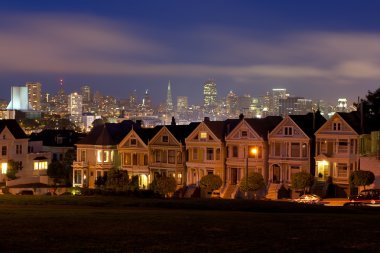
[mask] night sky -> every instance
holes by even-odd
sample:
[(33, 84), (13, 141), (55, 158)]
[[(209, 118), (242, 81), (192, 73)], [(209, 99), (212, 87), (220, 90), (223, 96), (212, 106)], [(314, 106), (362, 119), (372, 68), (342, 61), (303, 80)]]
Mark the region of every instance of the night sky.
[(257, 97), (274, 88), (287, 88), (290, 94), (314, 99), (318, 98), (333, 102), (339, 97), (346, 97), (353, 103), (359, 96), (364, 97), (368, 90), (380, 88), (380, 1), (283, 1), (246, 1), (200, 0), (182, 1), (178, 0), (124, 1), (67, 0), (63, 1), (41, 0), (26, 1), (2, 0), (0, 4), (0, 73), (1, 97), (9, 99), (11, 85), (23, 85), (28, 81), (40, 81), (45, 91), (56, 92), (60, 78), (64, 79), (65, 90), (69, 92), (79, 90), (80, 86), (87, 84), (105, 94), (126, 98), (131, 90), (136, 89), (140, 96), (149, 88), (155, 103), (165, 100), (167, 84), (171, 79), (173, 96), (189, 96), (189, 103), (200, 103), (202, 98), (202, 83), (211, 77), (216, 80), (219, 96), (225, 96), (231, 89), (239, 95), (247, 93)]

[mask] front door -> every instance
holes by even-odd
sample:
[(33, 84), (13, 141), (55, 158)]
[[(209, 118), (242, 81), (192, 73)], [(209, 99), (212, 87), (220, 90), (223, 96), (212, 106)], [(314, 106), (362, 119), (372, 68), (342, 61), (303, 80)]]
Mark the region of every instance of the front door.
[(231, 168), (231, 185), (236, 185), (237, 183), (237, 173), (238, 175), (237, 171), (237, 168)]
[(280, 183), (280, 169), (279, 165), (273, 165), (272, 168), (273, 168), (272, 179), (273, 183)]

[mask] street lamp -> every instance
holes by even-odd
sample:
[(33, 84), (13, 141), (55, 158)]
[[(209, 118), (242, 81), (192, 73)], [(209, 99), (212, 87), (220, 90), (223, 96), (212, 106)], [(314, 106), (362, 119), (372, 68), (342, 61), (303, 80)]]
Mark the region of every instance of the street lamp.
[(246, 171), (245, 175), (246, 173), (245, 178), (246, 190), (245, 194), (247, 198), (248, 196), (248, 160), (251, 153), (252, 156), (256, 156), (258, 152), (258, 148), (256, 147), (251, 147), (251, 149), (248, 145), (247, 147), (246, 162), (246, 168), (245, 173)]

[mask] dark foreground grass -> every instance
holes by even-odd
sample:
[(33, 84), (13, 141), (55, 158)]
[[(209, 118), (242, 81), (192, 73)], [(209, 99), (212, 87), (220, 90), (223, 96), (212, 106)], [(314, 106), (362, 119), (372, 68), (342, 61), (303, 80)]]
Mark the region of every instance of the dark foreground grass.
[(380, 212), (375, 209), (355, 209), (323, 207), (313, 207), (294, 205), (290, 203), (272, 202), (192, 200), (157, 200), (104, 197), (47, 197), (25, 196), (0, 196), (0, 252), (380, 252)]

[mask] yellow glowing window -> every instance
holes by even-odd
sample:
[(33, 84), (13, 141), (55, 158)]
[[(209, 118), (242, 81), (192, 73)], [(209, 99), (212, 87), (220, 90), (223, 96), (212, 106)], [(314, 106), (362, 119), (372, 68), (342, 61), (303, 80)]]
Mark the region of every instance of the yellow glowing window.
[(207, 138), (207, 132), (201, 132), (200, 135), (200, 139), (202, 140), (206, 140)]
[(2, 162), (1, 167), (2, 174), (6, 174), (7, 172), (7, 168), (8, 164), (7, 163), (3, 163)]
[(34, 163), (34, 170), (46, 170), (48, 166), (47, 165), (47, 161), (37, 161), (35, 162)]

